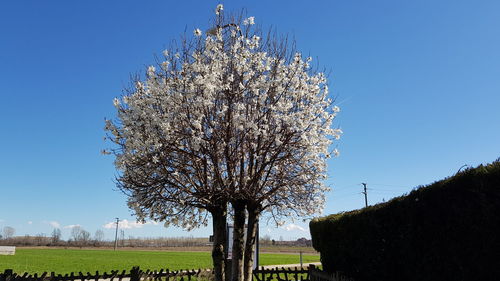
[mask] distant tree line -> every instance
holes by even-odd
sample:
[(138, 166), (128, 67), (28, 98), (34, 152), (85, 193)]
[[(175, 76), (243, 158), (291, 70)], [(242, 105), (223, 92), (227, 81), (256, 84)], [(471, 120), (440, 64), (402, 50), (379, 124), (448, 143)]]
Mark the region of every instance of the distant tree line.
[(58, 228), (54, 228), (50, 236), (49, 236), (44, 233), (34, 235), (14, 236), (16, 231), (13, 227), (7, 226), (4, 227), (0, 236), (0, 245), (21, 246), (76, 246), (80, 247), (97, 246), (105, 246), (105, 244), (110, 242), (104, 241), (104, 233), (101, 229), (96, 231), (92, 238), (90, 233), (79, 226), (72, 227), (70, 238), (67, 240), (63, 240), (61, 230)]
[[(14, 228), (8, 226), (3, 228), (0, 237), (0, 246), (28, 246), (83, 247), (114, 247), (114, 240), (106, 240), (103, 230), (98, 229), (93, 236), (81, 226), (76, 226), (72, 228), (68, 240), (63, 240), (61, 231), (58, 227), (54, 229), (49, 236), (44, 233), (34, 235), (14, 236), (16, 232)], [(161, 237), (155, 237), (147, 238), (130, 236), (126, 239), (123, 229), (118, 237), (118, 247), (146, 247), (158, 248), (175, 247), (206, 247), (212, 245), (208, 238), (190, 237), (175, 237), (171, 238)], [(311, 242), (305, 238), (289, 241), (284, 241), (282, 237), (278, 240), (272, 239), (270, 235), (265, 235), (259, 239), (261, 246), (311, 246)]]
[[(54, 228), (50, 236), (42, 233), (36, 235), (14, 236), (16, 231), (13, 227), (6, 226), (2, 230), (0, 237), (0, 245), (19, 246), (52, 246), (75, 247), (114, 247), (114, 240), (105, 240), (105, 236), (103, 231), (98, 229), (92, 237), (91, 233), (80, 226), (76, 226), (71, 229), (70, 236), (67, 240), (63, 240), (60, 228)], [(120, 247), (197, 247), (209, 245), (208, 238), (181, 237), (173, 238), (165, 238), (161, 237), (155, 238), (139, 238), (130, 236), (126, 238), (123, 230), (121, 230), (117, 240)]]

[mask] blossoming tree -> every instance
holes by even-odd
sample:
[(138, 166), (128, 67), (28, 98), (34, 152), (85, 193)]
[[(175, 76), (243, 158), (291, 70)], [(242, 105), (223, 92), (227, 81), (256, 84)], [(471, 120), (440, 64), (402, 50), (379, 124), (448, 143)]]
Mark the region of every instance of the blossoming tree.
[[(234, 218), (232, 280), (251, 281), (252, 249), (254, 245), (257, 222), (262, 212), (268, 212), (277, 218), (294, 214), (299, 216), (310, 215), (321, 210), (327, 188), (322, 184), (326, 171), (326, 158), (337, 151), (328, 151), (332, 140), (339, 137), (341, 131), (330, 127), (338, 108), (331, 105), (324, 74), (313, 71), (310, 67), (310, 60), (293, 51), (285, 39), (280, 40), (268, 33), (266, 40), (254, 25), (254, 18), (238, 19), (223, 16), (222, 5), (217, 5), (214, 26), (205, 34), (196, 28), (192, 39), (183, 41), (182, 47), (165, 51), (158, 65), (148, 67), (145, 79), (135, 81), (135, 87), (121, 99), (115, 99), (114, 103), (118, 111), (117, 121), (106, 121), (109, 138), (118, 146), (111, 151), (116, 157), (115, 165), (120, 172), (117, 181), (120, 188), (129, 195), (128, 203), (139, 218), (156, 220), (190, 229), (206, 223), (208, 214), (212, 217), (214, 236), (213, 257), (216, 281), (224, 281), (224, 247), (227, 237), (225, 230), (228, 204), (232, 207)], [(244, 225), (248, 221), (247, 244), (243, 241)]]

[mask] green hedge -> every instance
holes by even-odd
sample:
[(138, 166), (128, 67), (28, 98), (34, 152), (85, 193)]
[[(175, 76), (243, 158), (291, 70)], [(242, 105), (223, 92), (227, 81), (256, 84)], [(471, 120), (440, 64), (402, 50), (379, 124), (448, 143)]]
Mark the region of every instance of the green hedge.
[(488, 165), (466, 170), (454, 176), (414, 190), (408, 195), (395, 198), (388, 202), (372, 206), (359, 210), (332, 215), (311, 221), (310, 228), (314, 248), (321, 253), (321, 259), (324, 270), (330, 272), (339, 271), (358, 280), (382, 281), (397, 280), (500, 280), (500, 159)]

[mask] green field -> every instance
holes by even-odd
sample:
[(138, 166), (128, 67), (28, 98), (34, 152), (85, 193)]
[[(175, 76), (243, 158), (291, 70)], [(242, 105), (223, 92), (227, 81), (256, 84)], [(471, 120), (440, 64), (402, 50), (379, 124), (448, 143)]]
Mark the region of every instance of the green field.
[[(149, 269), (153, 270), (166, 269), (174, 270), (185, 269), (212, 268), (211, 254), (207, 252), (178, 252), (160, 251), (90, 250), (68, 249), (21, 249), (17, 248), (15, 256), (0, 256), (0, 271), (2, 272), (6, 269), (12, 269), (17, 273), (22, 273), (27, 272), (31, 273), (54, 272), (58, 274), (64, 274), (72, 272), (93, 272), (97, 271), (101, 272), (115, 270), (129, 270), (134, 266), (139, 266), (143, 269)], [(299, 262), (299, 254), (272, 254), (264, 253), (260, 255), (260, 265), (294, 264)], [(303, 263), (319, 261), (319, 255), (303, 255)]]

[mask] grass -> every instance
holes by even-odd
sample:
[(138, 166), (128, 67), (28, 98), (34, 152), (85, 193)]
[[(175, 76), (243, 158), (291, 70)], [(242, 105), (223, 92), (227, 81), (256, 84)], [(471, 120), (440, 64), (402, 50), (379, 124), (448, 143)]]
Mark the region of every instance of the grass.
[[(32, 273), (55, 272), (58, 274), (64, 274), (74, 272), (89, 272), (93, 273), (96, 271), (102, 272), (114, 270), (129, 270), (134, 266), (139, 266), (143, 269), (168, 269), (172, 270), (185, 269), (212, 268), (211, 255), (209, 252), (188, 252), (154, 251), (143, 251), (121, 250), (117, 251), (105, 250), (53, 249), (21, 249), (17, 248), (15, 256), (0, 256), (0, 273), (7, 269), (12, 269), (17, 273), (22, 273), (27, 272)], [(260, 255), (260, 265), (292, 264), (299, 263), (299, 255), (295, 254), (271, 254), (265, 253)], [(303, 260), (304, 264), (319, 261), (319, 255), (303, 255)]]

